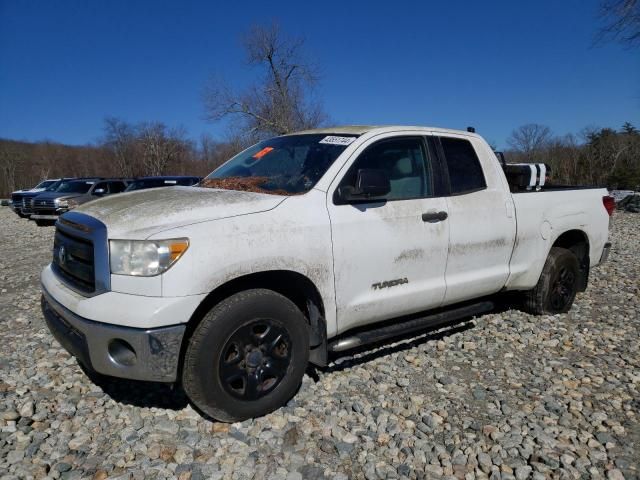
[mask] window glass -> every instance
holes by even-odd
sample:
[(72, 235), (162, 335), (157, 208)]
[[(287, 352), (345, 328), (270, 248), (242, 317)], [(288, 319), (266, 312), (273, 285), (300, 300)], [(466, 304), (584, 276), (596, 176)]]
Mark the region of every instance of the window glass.
[(480, 162), (472, 145), (468, 140), (448, 137), (442, 137), (440, 139), (446, 160), (449, 176), (452, 195), (479, 190), (486, 188), (486, 183)]
[(190, 177), (188, 178), (184, 178), (178, 179), (178, 185), (185, 186), (191, 186), (198, 182), (200, 180), (196, 177)]
[(123, 182), (115, 181), (110, 183), (110, 189), (109, 193), (119, 193), (123, 191), (126, 187), (127, 186)]
[(240, 153), (206, 177), (201, 183), (200, 187), (239, 190), (286, 195), (302, 194), (310, 190), (320, 179), (337, 158), (357, 137), (351, 135), (302, 134), (282, 136), (263, 141)]
[(63, 182), (60, 186), (55, 192), (62, 193), (78, 193), (83, 194), (89, 192), (89, 191), (95, 182), (75, 181), (70, 181), (66, 182)]
[(341, 185), (356, 186), (358, 171), (362, 169), (373, 169), (380, 170), (389, 178), (390, 186), (390, 192), (379, 200), (397, 200), (418, 198), (431, 196), (433, 192), (431, 176), (425, 169), (427, 163), (423, 141), (419, 138), (405, 137), (380, 141), (368, 147), (357, 159), (343, 180)]

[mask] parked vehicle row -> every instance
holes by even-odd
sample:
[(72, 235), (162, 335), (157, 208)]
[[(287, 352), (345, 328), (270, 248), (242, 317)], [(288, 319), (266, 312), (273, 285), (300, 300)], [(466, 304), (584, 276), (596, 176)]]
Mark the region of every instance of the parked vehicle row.
[(62, 214), (92, 200), (115, 194), (143, 189), (174, 186), (191, 186), (196, 184), (200, 181), (200, 177), (192, 176), (155, 176), (157, 177), (125, 178), (113, 178), (91, 177), (46, 179), (33, 188), (16, 191), (12, 193), (10, 208), (22, 218), (28, 218), (35, 221), (39, 225), (45, 225), (55, 221)]

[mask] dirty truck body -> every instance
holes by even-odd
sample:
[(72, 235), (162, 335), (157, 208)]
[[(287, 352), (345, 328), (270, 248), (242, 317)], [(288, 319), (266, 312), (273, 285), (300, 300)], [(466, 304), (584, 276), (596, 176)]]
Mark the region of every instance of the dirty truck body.
[[(501, 291), (520, 291), (525, 307), (535, 313), (557, 313), (569, 310), (576, 292), (586, 289), (589, 269), (606, 258), (609, 216), (606, 189), (534, 188), (512, 193), (500, 163), (486, 142), (474, 133), (421, 127), (345, 127), (299, 133), (259, 143), (217, 169), (197, 187), (174, 187), (127, 193), (85, 204), (57, 221), (52, 263), (42, 271), (43, 313), (54, 336), (90, 370), (115, 377), (181, 383), (194, 404), (207, 415), (230, 422), (267, 413), (285, 403), (297, 390), (308, 361), (323, 366), (330, 351), (339, 351), (447, 321), (484, 312), (493, 306), (486, 298)], [(284, 168), (301, 173), (294, 181), (277, 170)], [(247, 191), (255, 178), (263, 182), (263, 190)]]

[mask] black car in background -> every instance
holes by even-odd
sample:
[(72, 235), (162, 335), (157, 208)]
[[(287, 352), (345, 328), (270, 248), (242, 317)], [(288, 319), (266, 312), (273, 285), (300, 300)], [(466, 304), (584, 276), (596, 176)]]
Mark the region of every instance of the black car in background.
[(193, 186), (201, 181), (201, 177), (193, 176), (155, 176), (153, 177), (143, 177), (137, 178), (130, 183), (125, 191), (127, 192), (132, 191), (153, 188), (175, 186)]

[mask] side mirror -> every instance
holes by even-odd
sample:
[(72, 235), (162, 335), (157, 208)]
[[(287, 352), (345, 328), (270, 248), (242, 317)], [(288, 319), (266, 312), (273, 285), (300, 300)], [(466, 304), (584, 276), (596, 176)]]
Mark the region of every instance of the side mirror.
[(384, 170), (376, 169), (359, 169), (355, 187), (351, 186), (342, 186), (338, 188), (337, 195), (337, 199), (343, 203), (366, 201), (373, 197), (379, 197), (385, 195), (390, 192), (390, 181)]
[(99, 188), (94, 190), (93, 194), (98, 196), (106, 194), (105, 193), (105, 189), (101, 188)]

